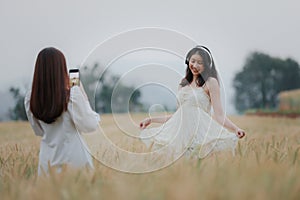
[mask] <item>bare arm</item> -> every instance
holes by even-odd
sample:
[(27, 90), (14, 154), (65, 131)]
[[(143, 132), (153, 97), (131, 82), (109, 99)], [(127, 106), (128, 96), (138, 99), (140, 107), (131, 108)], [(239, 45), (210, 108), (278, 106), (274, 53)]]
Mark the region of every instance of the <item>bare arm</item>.
[[(164, 123), (168, 121), (172, 116), (172, 114), (169, 115), (161, 116), (160, 117), (146, 118), (142, 121), (140, 123), (140, 128), (143, 129), (144, 129), (153, 122), (154, 123)], [(182, 89), (182, 87), (180, 84), (178, 87), (178, 90)], [(177, 109), (179, 106), (178, 101), (177, 103)]]
[(144, 120), (140, 122), (140, 128), (143, 129), (144, 129), (153, 122), (154, 123), (164, 123), (168, 121), (172, 116), (171, 114), (169, 115), (156, 117), (150, 118), (151, 117), (144, 119)]
[(220, 87), (218, 81), (214, 78), (210, 78), (207, 80), (207, 84), (209, 91), (211, 99), (211, 101), (214, 113), (213, 112), (213, 117), (215, 120), (226, 128), (227, 128), (235, 132), (238, 137), (241, 138), (245, 136), (245, 131), (241, 129), (236, 125), (229, 119), (228, 119), (223, 110), (221, 102), (220, 93)]

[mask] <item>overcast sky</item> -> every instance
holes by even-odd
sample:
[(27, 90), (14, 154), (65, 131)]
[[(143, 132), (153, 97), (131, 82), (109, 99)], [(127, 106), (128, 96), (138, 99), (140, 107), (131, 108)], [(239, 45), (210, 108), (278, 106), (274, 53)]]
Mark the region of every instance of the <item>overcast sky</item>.
[[(83, 63), (92, 50), (107, 39), (120, 33), (144, 27), (155, 27), (180, 32), (198, 43), (208, 46), (212, 52), (226, 89), (226, 96), (229, 112), (233, 110), (232, 99), (233, 95), (232, 80), (235, 73), (241, 69), (247, 55), (253, 51), (259, 51), (283, 58), (291, 57), (300, 63), (300, 22), (299, 1), (293, 0), (278, 1), (266, 0), (252, 0), (246, 1), (236, 0), (218, 1), (214, 0), (206, 1), (197, 0), (171, 1), (153, 0), (149, 1), (137, 0), (132, 1), (128, 0), (124, 1), (69, 0), (65, 1), (59, 0), (46, 1), (38, 0), (17, 1), (13, 0), (0, 0), (0, 70), (0, 92), (7, 91), (8, 87), (13, 85), (18, 86), (30, 83), (37, 54), (43, 47), (52, 46), (59, 48), (65, 55), (69, 66), (78, 66)], [(4, 107), (3, 98), (0, 106)]]

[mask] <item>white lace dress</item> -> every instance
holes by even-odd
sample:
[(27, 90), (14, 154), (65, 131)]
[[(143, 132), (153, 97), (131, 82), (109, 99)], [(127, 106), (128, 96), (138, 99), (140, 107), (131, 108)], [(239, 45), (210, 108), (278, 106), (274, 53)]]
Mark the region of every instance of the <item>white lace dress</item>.
[(206, 93), (202, 87), (192, 88), (194, 87), (186, 86), (179, 90), (177, 95), (178, 103), (178, 109), (167, 122), (158, 127), (145, 129), (141, 132), (140, 138), (147, 146), (150, 150), (156, 152), (162, 150), (172, 154), (175, 158), (184, 154), (189, 156), (203, 158), (209, 155), (210, 153), (223, 150), (231, 150), (233, 154), (239, 138), (233, 133), (224, 128), (221, 124), (212, 119), (210, 112), (211, 110), (211, 103), (210, 98)]

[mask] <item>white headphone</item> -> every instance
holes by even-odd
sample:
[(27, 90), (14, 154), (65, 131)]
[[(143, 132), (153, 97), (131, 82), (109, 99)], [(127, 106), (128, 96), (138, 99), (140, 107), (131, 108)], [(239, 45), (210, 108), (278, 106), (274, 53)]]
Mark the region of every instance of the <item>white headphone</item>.
[[(194, 46), (194, 50), (196, 48), (204, 50), (209, 56), (210, 58), (210, 63), (209, 67), (212, 68), (212, 63), (213, 61), (212, 56), (210, 52), (206, 47), (199, 45), (198, 44), (195, 48)], [(190, 52), (192, 51), (190, 51), (187, 56), (185, 62), (188, 66), (189, 61), (190, 57), (189, 59), (190, 55)]]

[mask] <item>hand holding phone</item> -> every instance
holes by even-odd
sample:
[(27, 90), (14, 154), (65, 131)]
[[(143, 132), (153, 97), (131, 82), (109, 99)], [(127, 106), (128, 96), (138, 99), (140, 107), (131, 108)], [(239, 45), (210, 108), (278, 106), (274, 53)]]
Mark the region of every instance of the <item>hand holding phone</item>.
[(75, 85), (80, 86), (80, 78), (79, 69), (70, 69), (69, 72), (70, 83), (70, 87), (74, 86)]

